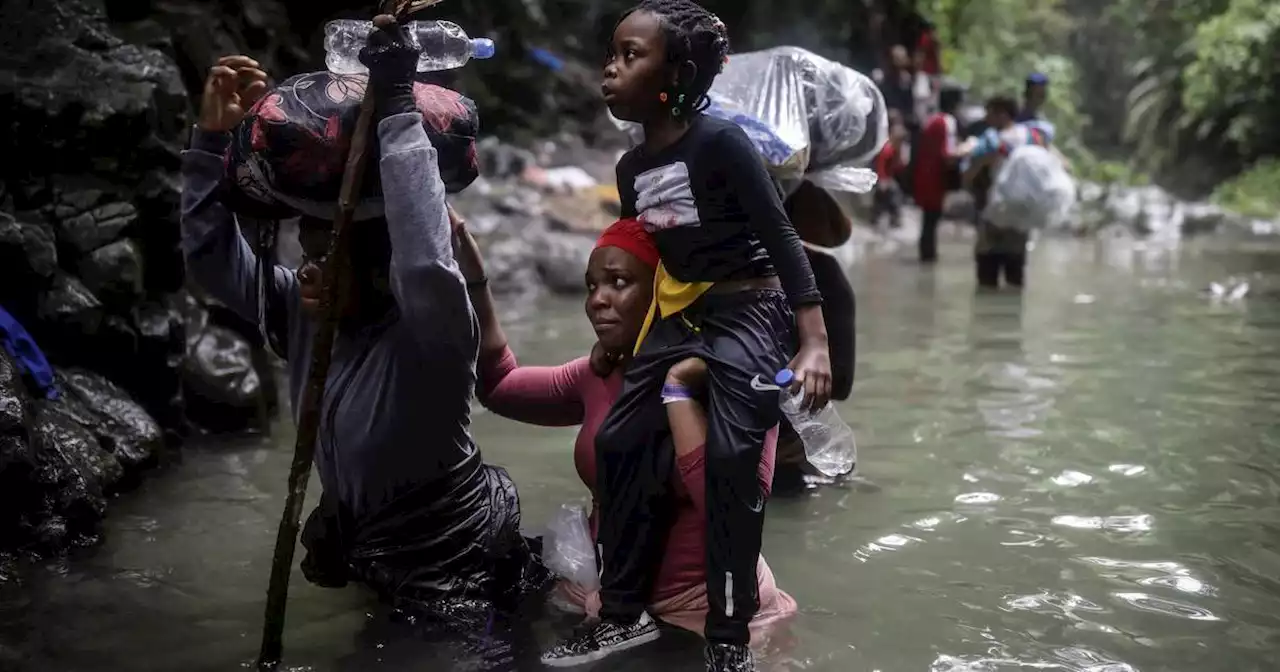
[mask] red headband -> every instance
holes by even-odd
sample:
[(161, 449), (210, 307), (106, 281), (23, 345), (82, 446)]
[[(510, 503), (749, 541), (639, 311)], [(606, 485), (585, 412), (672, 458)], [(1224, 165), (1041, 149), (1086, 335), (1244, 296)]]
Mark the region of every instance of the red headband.
[(595, 244), (595, 248), (610, 247), (616, 247), (629, 253), (651, 268), (656, 269), (660, 260), (660, 256), (653, 238), (644, 228), (643, 224), (638, 219), (620, 219), (605, 230), (600, 236)]

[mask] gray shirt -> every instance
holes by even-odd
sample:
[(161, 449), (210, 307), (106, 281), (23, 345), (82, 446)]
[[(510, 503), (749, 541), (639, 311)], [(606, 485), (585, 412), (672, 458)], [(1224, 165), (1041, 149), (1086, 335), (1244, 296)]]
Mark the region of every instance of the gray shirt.
[[(470, 433), (470, 402), (474, 389), (479, 330), (462, 277), (453, 258), (450, 229), (436, 156), (417, 112), (386, 117), (377, 125), (384, 204), (392, 251), (390, 269), (391, 289), (398, 309), (379, 324), (337, 335), (323, 400), (316, 462), (323, 487), (358, 520), (376, 513), (400, 495), (443, 480), (454, 483), (471, 479), (482, 463)], [(217, 192), (224, 173), (223, 156), (230, 135), (196, 132), (182, 158), (182, 245), (189, 273), (202, 288), (247, 320), (258, 322), (257, 261), (232, 214), (219, 201)], [(298, 282), (292, 270), (276, 266), (267, 290), (274, 305), (286, 307), (287, 333), (279, 335), (288, 362), (290, 399), (296, 421), (309, 373), (313, 332), (312, 322), (301, 310)], [(441, 482), (441, 495), (451, 489)]]

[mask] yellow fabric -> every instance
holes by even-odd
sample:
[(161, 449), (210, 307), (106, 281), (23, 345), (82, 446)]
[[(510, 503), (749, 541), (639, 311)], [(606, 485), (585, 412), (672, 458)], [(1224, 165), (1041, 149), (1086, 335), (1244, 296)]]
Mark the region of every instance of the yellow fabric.
[(653, 298), (647, 315), (645, 319), (633, 350), (633, 355), (637, 354), (656, 317), (666, 318), (687, 308), (710, 289), (716, 283), (710, 282), (698, 282), (688, 283), (680, 281), (669, 275), (661, 261), (655, 271)]

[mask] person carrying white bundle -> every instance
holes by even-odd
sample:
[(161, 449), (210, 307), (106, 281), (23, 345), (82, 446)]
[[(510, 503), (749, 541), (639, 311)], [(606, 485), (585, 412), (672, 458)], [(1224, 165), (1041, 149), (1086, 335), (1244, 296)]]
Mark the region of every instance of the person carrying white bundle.
[(1026, 145), (1014, 148), (997, 173), (983, 217), (997, 227), (1025, 232), (1058, 226), (1064, 221), (1076, 197), (1075, 184), (1059, 157), (1049, 149), (1038, 145)]
[(988, 205), (996, 196), (995, 183), (1014, 152), (1025, 147), (1039, 145), (1042, 149), (1050, 143), (1044, 127), (1019, 124), (1014, 121), (1018, 111), (1017, 102), (1008, 97), (998, 96), (987, 101), (986, 108), (988, 129), (977, 141), (975, 146), (964, 148), (969, 161), (963, 176), (964, 185), (973, 192), (978, 212), (982, 213), (978, 220), (975, 248), (975, 263), (978, 286), (986, 288), (998, 288), (1002, 274), (1006, 284), (1018, 288), (1023, 287), (1028, 235), (1025, 228), (1002, 225), (988, 217)]

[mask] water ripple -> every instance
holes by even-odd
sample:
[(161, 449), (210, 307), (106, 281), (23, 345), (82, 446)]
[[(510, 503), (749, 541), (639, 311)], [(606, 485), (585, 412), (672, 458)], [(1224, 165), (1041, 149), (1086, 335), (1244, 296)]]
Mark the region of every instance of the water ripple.
[(1134, 608), (1142, 611), (1191, 620), (1200, 621), (1220, 621), (1221, 619), (1208, 610), (1198, 606), (1163, 598), (1140, 592), (1115, 592), (1113, 596)]
[(1094, 516), (1090, 517), (1071, 515), (1061, 515), (1053, 518), (1052, 522), (1058, 525), (1080, 529), (1105, 530), (1123, 532), (1149, 532), (1153, 526), (1153, 516), (1146, 514), (1111, 516), (1104, 517)]
[(1192, 570), (1179, 563), (1171, 561), (1130, 561), (1101, 557), (1081, 557), (1076, 560), (1099, 568), (1098, 575), (1104, 578), (1135, 583), (1138, 586), (1168, 588), (1182, 593), (1199, 596), (1214, 596), (1218, 594), (1217, 588), (1193, 574)]
[(1051, 479), (1055, 484), (1064, 487), (1078, 487), (1093, 482), (1094, 477), (1085, 473), (1073, 470), (1065, 470)]

